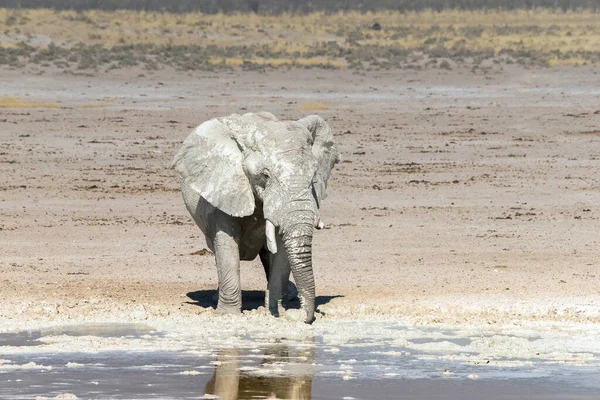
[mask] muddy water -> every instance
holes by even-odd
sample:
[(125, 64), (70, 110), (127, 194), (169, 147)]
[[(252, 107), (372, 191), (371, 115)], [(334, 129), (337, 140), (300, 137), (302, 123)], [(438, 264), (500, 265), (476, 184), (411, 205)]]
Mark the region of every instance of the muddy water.
[[(600, 364), (595, 345), (581, 338), (570, 341), (526, 332), (520, 335), (481, 331), (464, 334), (468, 331), (409, 327), (391, 323), (369, 324), (369, 332), (360, 333), (361, 327), (349, 322), (315, 329), (313, 335), (288, 340), (275, 335), (254, 337), (250, 334), (241, 334), (228, 344), (199, 343), (191, 336), (158, 331), (142, 324), (104, 324), (72, 326), (0, 334), (0, 399), (34, 398), (41, 396), (51, 398), (69, 393), (82, 398), (211, 398), (234, 399), (275, 398), (286, 399), (597, 399), (600, 394)], [(180, 340), (179, 350), (149, 352), (148, 348), (163, 348), (166, 337), (171, 344)], [(80, 339), (95, 345), (85, 351), (76, 345)], [(60, 338), (65, 345), (53, 351), (53, 338)], [(73, 344), (77, 351), (69, 351), (69, 341)], [(114, 343), (120, 343), (119, 350), (114, 350)]]

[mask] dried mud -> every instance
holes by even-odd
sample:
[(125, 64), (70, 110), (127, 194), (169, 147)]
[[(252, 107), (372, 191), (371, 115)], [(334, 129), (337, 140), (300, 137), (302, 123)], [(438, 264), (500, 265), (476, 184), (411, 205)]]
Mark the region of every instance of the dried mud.
[[(334, 131), (344, 160), (335, 168), (321, 215), (328, 228), (315, 233), (314, 261), (319, 309), (316, 324), (338, 319), (401, 319), (419, 323), (517, 324), (534, 321), (596, 323), (600, 320), (598, 283), (600, 196), (599, 159), (600, 79), (596, 68), (525, 69), (517, 66), (481, 75), (464, 70), (368, 72), (301, 70), (258, 72), (185, 73), (164, 71), (151, 73), (128, 69), (97, 77), (78, 77), (51, 73), (35, 76), (4, 70), (0, 76), (2, 96), (27, 100), (37, 107), (0, 109), (0, 226), (1, 332), (76, 321), (142, 321), (175, 316), (211, 315), (216, 276), (212, 254), (203, 252), (206, 242), (185, 211), (169, 161), (183, 139), (195, 125), (211, 117), (253, 110), (269, 110), (281, 118), (298, 118), (316, 112), (327, 120)], [(266, 284), (259, 261), (242, 263), (242, 282), (247, 315), (261, 314), (261, 296)]]

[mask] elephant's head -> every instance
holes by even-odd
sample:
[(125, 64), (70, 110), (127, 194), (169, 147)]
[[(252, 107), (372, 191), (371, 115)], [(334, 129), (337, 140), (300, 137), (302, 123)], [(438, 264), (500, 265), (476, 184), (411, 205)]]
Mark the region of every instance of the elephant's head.
[[(332, 131), (323, 119), (315, 115), (309, 116), (298, 121), (278, 121), (274, 115), (264, 112), (258, 114), (232, 115), (207, 121), (198, 127), (186, 140), (182, 148), (175, 157), (174, 166), (184, 180), (208, 202), (225, 213), (235, 217), (249, 216), (260, 211), (266, 220), (265, 233), (269, 250), (273, 253), (285, 250), (297, 285), (302, 307), (306, 314), (306, 322), (312, 322), (314, 315), (315, 288), (312, 267), (312, 244), (313, 228), (320, 225), (319, 206), (326, 195), (327, 182), (332, 169), (339, 158), (339, 153), (334, 144)], [(277, 236), (285, 249), (277, 249)]]

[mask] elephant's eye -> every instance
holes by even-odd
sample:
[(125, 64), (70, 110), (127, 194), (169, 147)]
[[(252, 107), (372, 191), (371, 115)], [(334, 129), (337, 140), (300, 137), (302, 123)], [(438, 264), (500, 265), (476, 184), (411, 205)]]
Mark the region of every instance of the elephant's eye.
[(268, 180), (270, 176), (269, 172), (266, 168), (261, 171), (255, 177), (255, 183), (260, 187), (265, 188)]

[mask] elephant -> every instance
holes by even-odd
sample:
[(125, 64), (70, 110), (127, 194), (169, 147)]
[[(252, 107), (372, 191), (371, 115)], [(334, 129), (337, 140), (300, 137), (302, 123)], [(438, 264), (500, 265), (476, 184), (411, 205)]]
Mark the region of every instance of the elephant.
[(275, 317), (284, 312), (281, 301), (288, 284), (291, 272), (297, 287), (301, 310), (286, 310), (285, 316), (312, 324), (315, 310), (315, 287), (312, 263), (312, 243), (314, 228), (322, 227), (319, 212), (321, 202), (325, 199), (327, 184), (333, 168), (340, 158), (330, 127), (321, 117), (312, 114), (297, 121), (280, 121), (272, 114), (264, 111), (209, 119), (194, 129), (184, 141), (172, 164), (179, 177), (183, 200), (190, 215), (204, 234), (208, 246), (215, 256), (219, 286), (217, 311), (224, 313), (241, 313), (240, 260), (253, 260), (259, 255), (267, 276), (265, 306)]

